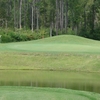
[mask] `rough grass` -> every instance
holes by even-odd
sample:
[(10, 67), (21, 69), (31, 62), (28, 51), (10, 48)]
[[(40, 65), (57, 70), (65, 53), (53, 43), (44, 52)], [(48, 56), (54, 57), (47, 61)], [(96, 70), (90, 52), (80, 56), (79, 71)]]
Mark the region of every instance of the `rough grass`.
[(93, 93), (80, 91), (81, 92), (77, 91), (70, 90), (64, 89), (58, 89), (52, 88), (54, 89), (48, 88), (41, 88), (25, 87), (0, 87), (0, 100), (100, 100), (100, 94)]
[(68, 54), (64, 53), (54, 54), (38, 53), (17, 53), (9, 52), (11, 53), (4, 52), (6, 53), (1, 52), (0, 55), (0, 69), (28, 69), (32, 70), (30, 69), (46, 70), (54, 70), (71, 71), (77, 71), (94, 72), (100, 72), (100, 57), (99, 53), (98, 55), (77, 54)]

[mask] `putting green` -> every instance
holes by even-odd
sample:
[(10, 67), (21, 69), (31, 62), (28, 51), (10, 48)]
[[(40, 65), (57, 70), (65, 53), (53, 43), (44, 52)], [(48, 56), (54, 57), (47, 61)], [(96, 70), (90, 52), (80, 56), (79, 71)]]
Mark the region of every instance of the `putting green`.
[(51, 37), (47, 38), (38, 40), (26, 42), (13, 43), (5, 44), (1, 44), (0, 47), (0, 51), (20, 51), (35, 52), (60, 52), (75, 53), (100, 53), (100, 42), (98, 41), (96, 41), (84, 38), (78, 36), (68, 35), (62, 35), (60, 36)]
[(0, 100), (100, 100), (100, 94), (88, 92), (78, 91), (73, 90), (61, 89), (57, 88), (59, 89), (53, 88), (54, 89), (48, 88), (42, 88), (26, 87), (0, 87)]

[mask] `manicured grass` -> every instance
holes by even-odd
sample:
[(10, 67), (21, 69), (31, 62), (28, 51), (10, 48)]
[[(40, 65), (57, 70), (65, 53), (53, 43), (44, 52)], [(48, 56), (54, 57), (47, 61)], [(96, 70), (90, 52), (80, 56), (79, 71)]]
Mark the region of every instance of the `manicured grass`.
[(100, 94), (93, 93), (80, 91), (81, 92), (77, 91), (70, 90), (64, 89), (58, 89), (52, 88), (54, 89), (48, 88), (37, 88), (33, 87), (35, 88), (31, 87), (0, 87), (0, 100), (100, 100)]
[(96, 41), (80, 37), (76, 36), (68, 35), (63, 35), (61, 36), (57, 36), (49, 38), (42, 39), (28, 42), (15, 43), (3, 44), (0, 45), (0, 51), (15, 51), (30, 52), (44, 52), (55, 53), (59, 52), (74, 53), (85, 53), (100, 54), (100, 42), (98, 41)]

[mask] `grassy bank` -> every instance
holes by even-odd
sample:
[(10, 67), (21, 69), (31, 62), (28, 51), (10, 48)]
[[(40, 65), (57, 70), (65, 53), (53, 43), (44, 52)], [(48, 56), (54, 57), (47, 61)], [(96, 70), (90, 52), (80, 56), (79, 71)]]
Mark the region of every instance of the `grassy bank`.
[(40, 53), (16, 53), (10, 52), (10, 53), (5, 52), (4, 54), (4, 52), (0, 52), (0, 69), (29, 69), (29, 70), (33, 69), (44, 70), (54, 70), (71, 71), (78, 71), (95, 72), (100, 72), (100, 56), (98, 53), (98, 55), (78, 54), (72, 54), (62, 53), (56, 54)]

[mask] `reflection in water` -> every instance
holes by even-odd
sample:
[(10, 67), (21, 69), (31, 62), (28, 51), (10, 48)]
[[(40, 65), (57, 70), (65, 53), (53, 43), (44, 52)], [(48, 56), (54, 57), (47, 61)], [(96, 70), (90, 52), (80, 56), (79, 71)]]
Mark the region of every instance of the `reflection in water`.
[(0, 81), (0, 86), (26, 86), (41, 87), (50, 87), (54, 88), (52, 87), (60, 88), (64, 88), (76, 90), (80, 90), (94, 92), (100, 93), (100, 84), (96, 85), (98, 84), (91, 84), (85, 83), (87, 84), (83, 83), (73, 83), (75, 82), (71, 83), (70, 82), (66, 83), (55, 83), (57, 82), (54, 83), (50, 82), (52, 83), (44, 82), (33, 82), (35, 81), (29, 82), (26, 81), (22, 82), (24, 81), (16, 82), (11, 81), (3, 82), (5, 81)]
[(82, 73), (78, 72), (65, 72), (61, 71), (63, 72), (57, 71), (33, 71), (27, 70), (29, 71), (25, 70), (26, 71), (20, 70), (15, 71), (17, 70), (6, 70), (2, 71), (4, 70), (0, 71), (0, 86), (25, 86), (42, 87), (51, 87), (64, 88), (78, 90), (82, 90), (87, 91), (96, 92), (100, 93), (100, 78), (99, 80), (100, 74), (98, 73), (90, 73), (80, 72)]

